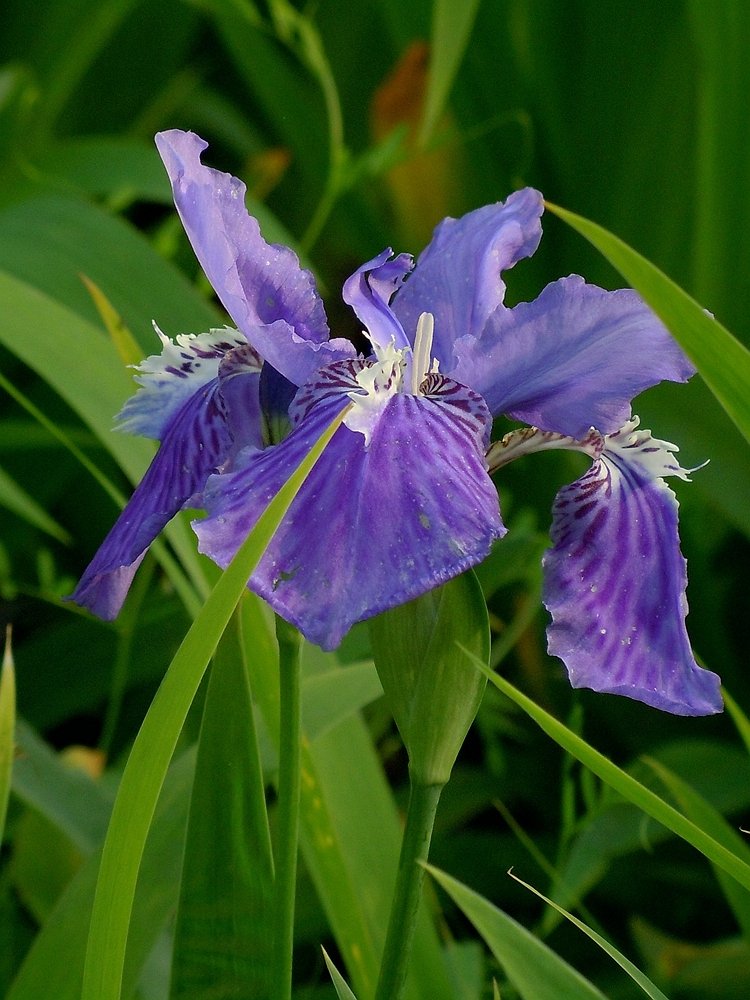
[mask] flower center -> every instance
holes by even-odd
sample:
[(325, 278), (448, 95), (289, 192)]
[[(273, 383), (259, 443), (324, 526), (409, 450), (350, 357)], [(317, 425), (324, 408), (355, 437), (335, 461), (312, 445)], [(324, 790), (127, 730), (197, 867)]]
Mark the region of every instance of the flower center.
[(396, 347), (394, 338), (384, 347), (373, 342), (375, 359), (362, 367), (355, 377), (358, 388), (348, 393), (353, 405), (343, 422), (351, 429), (362, 432), (368, 445), (377, 419), (390, 398), (397, 393), (406, 391), (417, 396), (421, 395), (420, 387), (426, 375), (438, 371), (438, 361), (431, 359), (434, 325), (433, 315), (425, 312), (420, 315), (415, 334), (414, 347)]

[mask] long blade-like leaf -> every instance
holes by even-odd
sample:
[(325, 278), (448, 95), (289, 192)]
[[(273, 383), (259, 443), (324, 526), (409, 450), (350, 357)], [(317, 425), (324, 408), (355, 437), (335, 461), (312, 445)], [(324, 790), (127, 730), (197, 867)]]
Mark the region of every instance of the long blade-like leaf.
[(268, 506), (214, 588), (173, 659), (135, 741), (124, 772), (104, 846), (91, 923), (81, 1000), (120, 1000), (122, 976), (131, 910), (141, 857), (160, 790), (184, 721), (209, 661), (252, 572), (312, 467), (344, 418), (345, 409), (332, 422)]
[(552, 739), (617, 792), (695, 848), (744, 887), (750, 890), (750, 866), (660, 797), (588, 744), (580, 737), (539, 706), (505, 679), (487, 670), (477, 658), (472, 657), (477, 666), (499, 690), (505, 694), (538, 724)]
[(0, 842), (3, 834), (10, 792), (14, 745), (15, 709), (15, 674), (11, 650), (10, 629), (8, 629), (0, 677)]
[(668, 1000), (664, 993), (657, 987), (623, 954), (601, 935), (535, 888), (510, 872), (511, 876), (520, 884), (537, 896), (563, 916), (592, 940), (616, 962), (639, 986), (652, 1000)]
[(247, 673), (237, 634), (237, 620), (233, 620), (223, 637), (213, 661), (205, 699), (190, 808), (172, 962), (170, 995), (173, 1000), (214, 1000), (217, 995), (254, 1000), (266, 1000), (271, 991), (269, 976), (272, 937), (271, 904), (273, 894), (274, 872), (263, 779)]
[(534, 935), (485, 899), (445, 873), (428, 865), (427, 870), (473, 923), (502, 966), (508, 978), (524, 1000), (606, 1000), (601, 992)]

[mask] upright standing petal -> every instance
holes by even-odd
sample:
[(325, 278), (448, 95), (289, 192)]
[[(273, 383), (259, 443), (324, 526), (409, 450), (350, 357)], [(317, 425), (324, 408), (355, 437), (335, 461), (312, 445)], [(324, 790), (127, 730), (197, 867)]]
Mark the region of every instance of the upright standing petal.
[(587, 284), (579, 276), (569, 276), (548, 285), (533, 302), (520, 304), (510, 310), (502, 308), (492, 314), (478, 337), (466, 336), (456, 342), (456, 363), (449, 375), (481, 392), (493, 414), (506, 413), (523, 422), (579, 438), (592, 426), (606, 434), (616, 432), (629, 417), (632, 397), (663, 380), (686, 381), (695, 370), (667, 329), (632, 289), (609, 291)]
[(544, 557), (545, 582), (544, 601), (553, 618), (548, 630), (549, 652), (564, 660), (573, 686), (628, 696), (662, 710), (684, 715), (703, 715), (721, 711), (720, 678), (696, 664), (685, 628), (687, 610), (685, 561), (680, 552), (677, 528), (677, 502), (662, 475), (687, 476), (673, 457), (674, 445), (652, 439), (648, 431), (636, 432), (634, 420), (602, 442), (601, 456), (584, 477), (559, 491), (553, 510), (552, 547)]
[(439, 224), (430, 243), (418, 258), (415, 269), (394, 300), (393, 308), (407, 334), (415, 330), (420, 314), (427, 311), (435, 317), (434, 353), (443, 372), (450, 373), (454, 367), (453, 344), (460, 336), (480, 334), (489, 315), (504, 301), (505, 287), (500, 274), (536, 250), (541, 237), (542, 196), (535, 190), (527, 188), (514, 193), (504, 202), (477, 209), (458, 219), (448, 218)]
[[(490, 420), (480, 396), (449, 380), (432, 374), (424, 385), (424, 395), (396, 394), (387, 401), (366, 445), (364, 434), (342, 425), (309, 476), (249, 583), (277, 612), (297, 626), (307, 638), (327, 649), (334, 648), (353, 623), (422, 594), (480, 561), (505, 530), (500, 520), (496, 491), (486, 471), (484, 455)], [(194, 524), (202, 550), (221, 566), (227, 565), (273, 495), (357, 386), (354, 370), (363, 362), (343, 362), (326, 370), (319, 403), (311, 404), (309, 388), (295, 430), (278, 447), (248, 453), (244, 466), (229, 474), (211, 477), (204, 496), (209, 517)]]
[(413, 266), (413, 260), (409, 254), (401, 254), (392, 259), (392, 249), (387, 248), (379, 256), (364, 264), (347, 279), (343, 287), (343, 300), (351, 306), (367, 331), (371, 342), (379, 348), (386, 348), (391, 344), (397, 348), (409, 347), (409, 338), (388, 304)]
[(290, 248), (268, 243), (262, 238), (257, 221), (248, 214), (245, 205), (246, 186), (236, 178), (203, 165), (199, 157), (208, 144), (193, 133), (173, 130), (157, 134), (156, 143), (170, 178), (176, 207), (197, 257), (211, 284), (231, 317), (261, 356), (295, 384), (300, 385), (321, 365), (353, 355), (353, 347), (345, 341), (328, 341), (328, 329), (323, 305), (310, 272), (301, 268), (297, 257)]

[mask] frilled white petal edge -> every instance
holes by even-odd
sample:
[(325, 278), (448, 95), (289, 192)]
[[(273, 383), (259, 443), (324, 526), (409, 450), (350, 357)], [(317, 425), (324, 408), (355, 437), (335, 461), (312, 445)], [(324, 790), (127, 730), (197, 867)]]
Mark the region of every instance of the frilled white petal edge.
[(148, 547), (174, 515), (185, 507), (200, 505), (206, 479), (230, 458), (238, 444), (231, 431), (234, 421), (242, 425), (242, 444), (260, 444), (260, 422), (258, 396), (259, 372), (244, 368), (242, 359), (248, 349), (245, 343), (242, 349), (231, 351), (222, 361), (219, 376), (202, 386), (184, 401), (162, 433), (162, 443), (149, 468), (89, 565), (70, 599), (107, 621), (116, 617), (125, 599), (134, 574)]
[(563, 659), (573, 685), (627, 696), (662, 710), (682, 715), (705, 715), (721, 711), (720, 678), (696, 664), (686, 631), (686, 564), (679, 547), (676, 498), (661, 476), (670, 475), (687, 476), (674, 457), (675, 446), (653, 439), (648, 431), (637, 431), (631, 421), (621, 431), (604, 439), (600, 457), (585, 476), (559, 491), (553, 508), (552, 547), (544, 557), (544, 602), (553, 619), (548, 629), (549, 652)]
[[(487, 473), (484, 458), (489, 417), (480, 396), (434, 374), (427, 379), (423, 396), (399, 394), (388, 399), (367, 444), (363, 434), (342, 425), (307, 479), (248, 584), (281, 615), (297, 626), (308, 639), (327, 649), (335, 648), (352, 624), (419, 595), (484, 559), (493, 541), (505, 532), (500, 518), (496, 491)], [(194, 524), (202, 552), (226, 567), (270, 500), (345, 402), (354, 372), (343, 369), (339, 386), (330, 371), (316, 401), (309, 395), (296, 411), (297, 425), (289, 437), (276, 447), (248, 453), (232, 473), (210, 478), (204, 497), (209, 517)], [(345, 369), (362, 363), (351, 362), (331, 367)]]
[(160, 354), (150, 356), (134, 368), (139, 389), (126, 403), (117, 418), (118, 429), (143, 436), (160, 440), (176, 414), (186, 401), (204, 385), (217, 378), (222, 358), (236, 348), (244, 348), (247, 368), (260, 371), (262, 361), (252, 350), (242, 334), (231, 328), (214, 329), (197, 335), (179, 335), (173, 340), (154, 327), (163, 347)]

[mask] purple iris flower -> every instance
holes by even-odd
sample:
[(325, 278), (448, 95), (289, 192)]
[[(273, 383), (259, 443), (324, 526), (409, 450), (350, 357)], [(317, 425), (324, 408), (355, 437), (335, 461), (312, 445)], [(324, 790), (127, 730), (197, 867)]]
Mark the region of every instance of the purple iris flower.
[[(350, 276), (342, 293), (363, 326), (373, 353), (361, 358), (348, 341), (331, 339), (313, 279), (289, 249), (267, 244), (244, 206), (245, 185), (200, 163), (206, 144), (194, 134), (170, 130), (156, 140), (172, 184), (175, 202), (195, 254), (237, 328), (164, 342), (163, 355), (139, 365), (140, 390), (122, 411), (123, 427), (158, 438), (162, 445), (146, 476), (87, 570), (72, 598), (104, 618), (117, 615), (139, 560), (168, 519), (183, 506), (203, 506), (208, 516), (193, 523), (201, 549), (222, 567), (228, 564), (265, 507), (332, 418), (349, 405), (344, 422), (306, 481), (248, 585), (322, 648), (335, 648), (352, 624), (415, 597), (480, 562), (505, 531), (490, 473), (521, 454), (562, 446), (588, 454), (594, 462), (584, 477), (560, 490), (553, 508), (552, 547), (544, 556), (544, 602), (550, 613), (549, 650), (564, 661), (574, 686), (625, 695), (677, 714), (700, 715), (720, 711), (719, 677), (696, 664), (686, 632), (685, 566), (677, 533), (677, 502), (663, 477), (688, 475), (674, 459), (675, 446), (651, 437), (630, 413), (633, 396), (662, 380), (686, 381), (695, 371), (671, 336), (633, 290), (605, 291), (574, 275), (552, 283), (532, 302), (506, 308), (501, 273), (535, 251), (541, 236), (542, 197), (532, 189), (519, 190), (505, 201), (441, 223), (418, 260), (386, 250)], [(490, 445), (492, 417), (502, 413), (530, 425)], [(269, 409), (288, 420), (282, 440), (269, 435)]]

